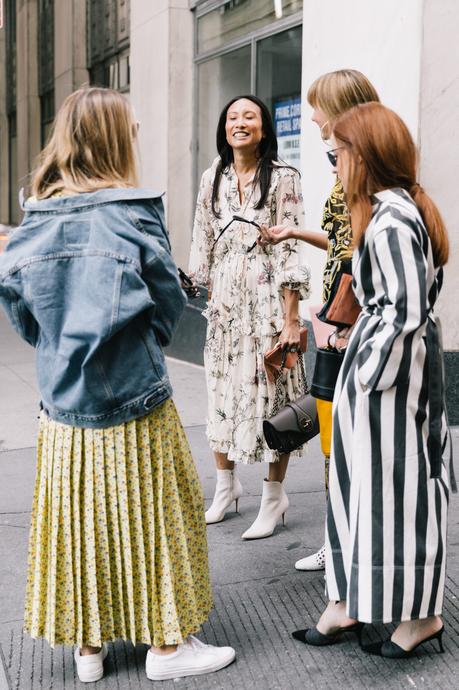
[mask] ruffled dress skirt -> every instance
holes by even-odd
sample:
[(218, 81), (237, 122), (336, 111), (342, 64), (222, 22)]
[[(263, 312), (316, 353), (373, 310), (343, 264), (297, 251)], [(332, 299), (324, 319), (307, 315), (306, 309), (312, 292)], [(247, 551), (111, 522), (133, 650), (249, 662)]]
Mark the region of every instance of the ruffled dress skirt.
[(167, 400), (146, 416), (118, 426), (104, 429), (81, 429), (55, 422), (41, 414), (37, 458), (37, 471), (31, 523), (24, 629), (34, 638), (45, 637), (52, 646), (58, 644), (100, 646), (102, 642), (118, 638), (157, 646), (179, 644), (190, 634), (196, 632), (207, 618), (213, 604), (209, 576), (203, 494), (184, 431), (172, 400)]

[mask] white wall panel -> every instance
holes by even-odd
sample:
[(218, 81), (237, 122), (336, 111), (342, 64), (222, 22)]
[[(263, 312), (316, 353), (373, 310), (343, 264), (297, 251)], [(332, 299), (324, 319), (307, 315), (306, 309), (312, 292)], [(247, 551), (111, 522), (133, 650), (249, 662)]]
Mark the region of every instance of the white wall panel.
[[(406, 122), (415, 138), (418, 138), (423, 0), (386, 0), (379, 2), (364, 0), (328, 0), (322, 3), (315, 0), (304, 0), (302, 83), (303, 109), (302, 116), (302, 176), (308, 229), (319, 229), (323, 205), (333, 183), (330, 166), (324, 153), (324, 147), (316, 125), (310, 121), (311, 109), (306, 100), (308, 88), (315, 78), (326, 72), (343, 68), (359, 69), (371, 79), (384, 103), (398, 112)], [(320, 301), (324, 253), (311, 247), (308, 251), (313, 271), (313, 302)]]

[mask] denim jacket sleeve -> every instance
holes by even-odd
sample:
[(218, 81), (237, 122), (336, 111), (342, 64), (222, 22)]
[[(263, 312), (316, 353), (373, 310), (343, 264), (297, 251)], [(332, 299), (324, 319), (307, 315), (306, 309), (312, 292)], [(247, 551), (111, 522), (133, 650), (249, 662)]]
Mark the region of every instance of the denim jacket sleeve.
[[(149, 239), (145, 238), (144, 255), (142, 270), (142, 277), (148, 287), (151, 297), (155, 304), (155, 310), (153, 324), (159, 341), (162, 346), (167, 346), (170, 341), (187, 301), (185, 294), (181, 288), (176, 266), (170, 252), (170, 243), (165, 225), (163, 204), (161, 198), (155, 198), (141, 204), (136, 204), (133, 210), (137, 219), (137, 226)], [(140, 229), (138, 223), (142, 225)]]
[(37, 322), (27, 307), (22, 297), (13, 288), (7, 287), (4, 283), (0, 283), (0, 303), (3, 307), (12, 325), (19, 335), (31, 345), (35, 347), (38, 341), (39, 329)]

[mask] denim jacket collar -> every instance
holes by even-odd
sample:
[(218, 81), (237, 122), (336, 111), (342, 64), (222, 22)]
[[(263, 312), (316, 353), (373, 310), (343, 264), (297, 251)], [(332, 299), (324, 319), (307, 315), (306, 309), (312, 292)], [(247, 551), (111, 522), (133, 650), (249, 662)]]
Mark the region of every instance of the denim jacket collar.
[(19, 199), (21, 207), (24, 211), (31, 212), (62, 212), (100, 205), (120, 201), (131, 200), (141, 200), (162, 198), (163, 193), (157, 192), (150, 189), (116, 188), (102, 189), (95, 192), (77, 194), (73, 196), (54, 197), (41, 200), (28, 199), (24, 201), (24, 192), (21, 188)]

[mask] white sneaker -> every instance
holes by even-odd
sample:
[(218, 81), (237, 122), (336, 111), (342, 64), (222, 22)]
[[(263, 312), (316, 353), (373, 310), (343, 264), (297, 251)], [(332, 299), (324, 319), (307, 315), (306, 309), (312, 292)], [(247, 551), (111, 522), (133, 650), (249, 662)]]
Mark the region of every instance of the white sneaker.
[(159, 655), (148, 650), (146, 660), (146, 675), (149, 680), (159, 680), (174, 679), (179, 677), (201, 675), (219, 670), (230, 664), (235, 658), (235, 650), (230, 647), (218, 647), (205, 644), (190, 634), (185, 642), (177, 647), (177, 651), (166, 655)]
[(317, 571), (325, 569), (325, 545), (315, 553), (305, 558), (298, 560), (295, 564), (295, 569), (302, 571)]
[(96, 654), (82, 656), (78, 647), (75, 649), (74, 656), (77, 669), (77, 673), (80, 681), (88, 683), (97, 681), (102, 679), (104, 673), (103, 662), (107, 655), (108, 649), (104, 643), (101, 650)]

